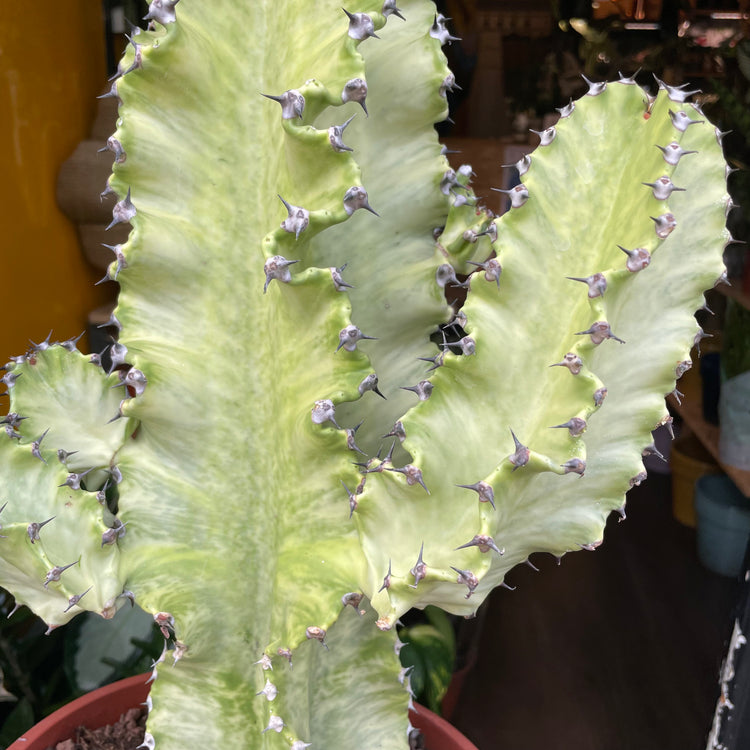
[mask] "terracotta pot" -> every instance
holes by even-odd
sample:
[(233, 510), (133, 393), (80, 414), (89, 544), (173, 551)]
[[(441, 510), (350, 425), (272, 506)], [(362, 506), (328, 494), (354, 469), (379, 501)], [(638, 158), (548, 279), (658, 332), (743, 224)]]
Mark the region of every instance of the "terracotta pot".
[(146, 683), (147, 675), (136, 675), (93, 691), (67, 704), (45, 718), (29, 730), (24, 735), (9, 746), (8, 750), (45, 750), (59, 742), (73, 736), (77, 727), (83, 725), (93, 729), (117, 722), (122, 714), (146, 701), (151, 685)]
[(474, 666), (475, 662), (471, 661), (458, 670), (454, 671), (447, 689), (440, 706), (442, 716), (446, 721), (450, 722), (452, 718), (459, 700), (465, 683)]
[(410, 719), (413, 725), (421, 730), (427, 750), (477, 750), (476, 746), (458, 730), (444, 719), (421, 705), (415, 703), (415, 709), (410, 712)]
[[(64, 706), (40, 722), (9, 746), (8, 750), (45, 750), (56, 743), (72, 736), (78, 726), (84, 725), (93, 729), (115, 722), (129, 709), (138, 706), (146, 700), (150, 687), (146, 680), (149, 675), (138, 675), (106, 686), (85, 695)], [(428, 750), (477, 750), (475, 746), (450, 724), (424, 707), (418, 705), (410, 714), (411, 723), (422, 731)]]

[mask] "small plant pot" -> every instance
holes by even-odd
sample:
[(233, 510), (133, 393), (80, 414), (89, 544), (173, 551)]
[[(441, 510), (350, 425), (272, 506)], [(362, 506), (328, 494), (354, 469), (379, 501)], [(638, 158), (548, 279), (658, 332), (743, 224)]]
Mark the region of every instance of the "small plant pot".
[(721, 429), (719, 444), (719, 456), (721, 461), (726, 464), (740, 469), (750, 471), (750, 409), (748, 405), (750, 401), (750, 372), (746, 372), (723, 381), (719, 402), (719, 410)]
[(744, 497), (731, 480), (725, 475), (711, 475), (702, 477), (695, 484), (695, 504), (698, 521), (697, 536), (698, 555), (702, 563), (710, 570), (723, 576), (736, 577), (742, 572), (750, 533), (750, 498)]
[[(137, 675), (100, 688), (69, 703), (42, 720), (9, 746), (8, 750), (43, 750), (73, 736), (77, 727), (85, 726), (92, 730), (115, 722), (127, 711), (144, 703), (150, 690), (149, 675)], [(478, 750), (475, 746), (449, 723), (426, 708), (417, 704), (410, 714), (411, 723), (423, 732), (426, 750)]]

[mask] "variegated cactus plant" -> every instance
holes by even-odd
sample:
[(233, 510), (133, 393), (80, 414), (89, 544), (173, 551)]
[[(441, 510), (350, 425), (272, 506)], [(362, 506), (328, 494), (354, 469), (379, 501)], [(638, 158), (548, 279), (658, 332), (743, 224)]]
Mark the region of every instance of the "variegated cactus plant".
[[(400, 670), (395, 622), (407, 609), (433, 604), (468, 617), (511, 568), (538, 550), (557, 555), (599, 545), (609, 512), (624, 512), (625, 492), (642, 479), (653, 428), (668, 419), (664, 404), (701, 333), (692, 314), (721, 274), (728, 196), (719, 134), (681, 89), (660, 84), (654, 97), (629, 78), (599, 84), (561, 110), (558, 124), (540, 133), (541, 145), (517, 164), (523, 182), (510, 190), (511, 210), (499, 219), (480, 207), (467, 184), (472, 169), (450, 170), (432, 125), (447, 116), (446, 91), (455, 85), (440, 48), (451, 36), (428, 1), (364, 0), (343, 12), (337, 3), (153, 1), (147, 28), (134, 35), (110, 94), (120, 100), (118, 128), (108, 143), (116, 158), (107, 191), (116, 194), (112, 221), (132, 224), (128, 243), (116, 246), (108, 276), (121, 284), (111, 369), (78, 351), (74, 341), (34, 346), (4, 369), (10, 398), (0, 476), (0, 583), (54, 628), (86, 609), (108, 618), (134, 600), (155, 616), (169, 648), (155, 669), (147, 741), (159, 747), (314, 748), (406, 748), (408, 681)], [(464, 286), (468, 299), (459, 312), (446, 304), (445, 287)]]

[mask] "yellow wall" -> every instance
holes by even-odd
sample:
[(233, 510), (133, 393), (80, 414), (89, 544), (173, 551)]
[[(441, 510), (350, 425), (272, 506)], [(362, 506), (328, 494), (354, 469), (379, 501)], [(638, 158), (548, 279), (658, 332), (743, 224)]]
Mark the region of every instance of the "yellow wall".
[(103, 25), (100, 2), (93, 0), (48, 0), (38, 3), (23, 3), (23, 8), (7, 15), (0, 27), (0, 362), (27, 350), (29, 340), (42, 341), (53, 328), (53, 339), (63, 340), (83, 332), (88, 311), (105, 301), (106, 294), (102, 287), (92, 287), (101, 275), (89, 267), (81, 255), (75, 228), (55, 205), (55, 186), (59, 167), (88, 133), (93, 120), (97, 95), (102, 91), (106, 78)]

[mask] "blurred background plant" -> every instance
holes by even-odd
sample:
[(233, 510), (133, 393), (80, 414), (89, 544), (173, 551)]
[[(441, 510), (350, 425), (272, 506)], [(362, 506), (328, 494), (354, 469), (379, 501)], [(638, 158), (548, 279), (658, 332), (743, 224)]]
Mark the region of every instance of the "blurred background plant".
[(441, 609), (430, 605), (421, 613), (410, 613), (404, 620), (405, 624), (399, 631), (399, 638), (403, 643), (400, 653), (401, 665), (408, 670), (410, 685), (415, 700), (436, 713), (441, 714), (441, 704), (447, 692), (454, 668), (456, 655), (456, 640), (451, 616)]

